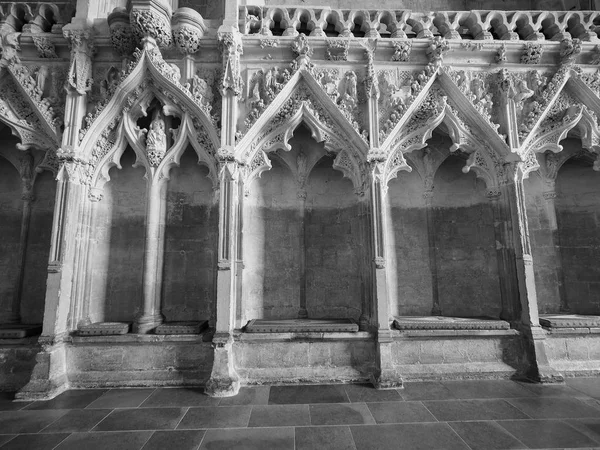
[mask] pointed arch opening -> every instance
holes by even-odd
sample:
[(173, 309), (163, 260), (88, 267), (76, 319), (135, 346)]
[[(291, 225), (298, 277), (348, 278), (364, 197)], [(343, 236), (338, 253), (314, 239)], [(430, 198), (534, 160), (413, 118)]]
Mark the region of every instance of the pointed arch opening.
[(245, 263), (243, 303), (240, 314), (241, 326), (253, 319), (287, 320), (292, 319), (351, 319), (358, 322), (363, 312), (363, 295), (367, 292), (366, 273), (364, 225), (359, 198), (355, 193), (355, 186), (336, 165), (336, 155), (326, 149), (326, 145), (315, 140), (313, 132), (302, 122), (293, 132), (293, 137), (288, 141), (272, 146), (266, 157), (270, 167), (258, 178), (252, 180), (244, 200), (244, 237), (243, 250)]

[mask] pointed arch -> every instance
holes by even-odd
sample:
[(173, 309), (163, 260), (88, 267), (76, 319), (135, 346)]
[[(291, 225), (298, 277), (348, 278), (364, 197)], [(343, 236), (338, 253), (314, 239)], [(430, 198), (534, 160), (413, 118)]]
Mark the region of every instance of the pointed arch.
[(179, 69), (165, 62), (158, 48), (150, 43), (146, 43), (143, 49), (137, 51), (135, 60), (130, 66), (130, 70), (124, 74), (110, 99), (92, 115), (86, 117), (87, 127), (81, 132), (79, 145), (87, 158), (91, 158), (91, 153), (96, 144), (97, 136), (102, 136), (116, 118), (119, 122), (123, 113), (128, 113), (134, 104), (143, 105), (138, 100), (142, 98), (147, 98), (149, 92), (182, 116), (187, 113), (197, 127), (196, 132), (199, 141), (211, 148), (206, 151), (214, 155), (220, 144), (220, 140), (215, 123), (208, 113), (210, 108), (192, 94), (188, 88), (179, 83)]

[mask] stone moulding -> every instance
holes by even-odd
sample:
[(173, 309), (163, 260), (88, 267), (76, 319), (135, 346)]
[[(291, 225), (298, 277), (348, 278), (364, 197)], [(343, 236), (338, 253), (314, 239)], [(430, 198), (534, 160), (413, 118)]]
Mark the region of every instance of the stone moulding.
[(509, 330), (510, 324), (506, 321), (488, 318), (466, 318), (438, 316), (401, 316), (394, 319), (394, 327), (399, 330), (403, 331), (408, 330)]
[(78, 335), (83, 336), (93, 336), (116, 335), (121, 335), (126, 334), (130, 331), (131, 323), (119, 322), (98, 322), (87, 325), (81, 326), (77, 332)]

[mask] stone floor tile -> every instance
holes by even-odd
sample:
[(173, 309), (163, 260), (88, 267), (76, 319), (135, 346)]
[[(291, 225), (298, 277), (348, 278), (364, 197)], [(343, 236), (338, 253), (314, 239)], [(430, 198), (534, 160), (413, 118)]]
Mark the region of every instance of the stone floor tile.
[(50, 434), (27, 434), (19, 435), (2, 446), (2, 450), (52, 450), (69, 436), (69, 433), (54, 433)]
[(279, 428), (268, 428), (224, 429), (220, 430), (212, 429), (207, 431), (199, 450), (286, 450), (294, 450), (294, 428), (290, 427), (283, 427)]
[(470, 447), (474, 450), (516, 449), (525, 449), (527, 447), (495, 422), (491, 421), (474, 421), (470, 422), (451, 422), (449, 424)]
[(221, 399), (219, 406), (249, 405), (268, 405), (270, 386), (251, 386), (249, 387), (241, 387), (238, 395), (231, 397), (226, 397)]
[(592, 378), (567, 378), (566, 382), (568, 386), (573, 388), (592, 397), (600, 399), (600, 378), (596, 377)]
[(543, 397), (560, 397), (575, 398), (579, 397), (584, 398), (590, 398), (588, 395), (565, 384), (558, 385), (554, 384), (539, 384), (535, 383), (519, 382), (518, 383), (533, 394), (530, 396)]
[(15, 394), (14, 392), (0, 392), (0, 411), (5, 411), (18, 410), (22, 409), (32, 403), (30, 402), (26, 402), (16, 401), (18, 402), (13, 401)]
[(204, 406), (218, 406), (220, 399), (208, 396), (204, 393), (204, 389), (200, 388), (158, 388), (141, 405), (141, 407), (181, 407)]
[(85, 390), (81, 390), (69, 390), (48, 401), (36, 401), (26, 407), (25, 410), (36, 410), (59, 409), (83, 409), (107, 391), (106, 389), (93, 389)]
[(508, 380), (461, 380), (459, 381), (447, 381), (441, 382), (452, 394), (456, 399), (473, 399), (496, 398), (502, 398), (523, 397), (532, 396), (531, 392), (516, 382)]
[(156, 389), (111, 389), (87, 406), (88, 409), (95, 408), (103, 409), (104, 408), (110, 409), (119, 408), (139, 407)]
[(258, 406), (253, 406), (248, 427), (270, 427), (293, 426), (305, 426), (310, 425), (309, 410), (309, 405), (260, 405)]
[(25, 410), (23, 411), (8, 411), (0, 412), (0, 429), (2, 433), (9, 434), (36, 433), (49, 425), (61, 417), (69, 411), (65, 410), (55, 410), (29, 411)]
[(426, 424), (405, 424), (362, 426), (354, 426), (350, 427), (357, 450), (405, 449), (420, 450), (468, 450), (469, 448), (455, 432), (447, 424), (437, 423), (428, 423)]
[(300, 404), (323, 403), (345, 403), (350, 402), (342, 385), (298, 385), (296, 386), (272, 386), (270, 390), (269, 404)]
[(563, 420), (570, 425), (583, 433), (587, 436), (591, 438), (600, 443), (600, 418), (583, 418), (581, 419), (567, 419)]
[(507, 399), (507, 401), (532, 418), (536, 419), (571, 418), (596, 417), (600, 418), (600, 410), (586, 404), (578, 399), (564, 398), (537, 397), (535, 398), (529, 398)]
[(59, 419), (54, 422), (42, 430), (43, 433), (61, 433), (84, 432), (89, 431), (93, 428), (112, 411), (106, 409), (102, 410), (98, 409), (91, 410), (79, 409), (69, 411)]
[(343, 425), (366, 424), (375, 424), (375, 421), (368, 408), (365, 403), (352, 403), (350, 404), (316, 404), (310, 405), (310, 419), (311, 425)]
[(378, 402), (397, 401), (401, 401), (402, 398), (396, 389), (384, 390), (375, 389), (371, 384), (352, 384), (350, 385), (345, 385), (344, 388), (351, 402)]
[(13, 434), (0, 434), (0, 446), (1, 446), (15, 437), (17, 436)]
[(401, 423), (418, 422), (437, 422), (436, 418), (419, 402), (384, 402), (380, 403), (366, 403), (375, 420), (379, 424)]
[(468, 400), (426, 401), (422, 402), (439, 421), (456, 421), (479, 420), (496, 420), (519, 419), (528, 419), (529, 417), (512, 405), (501, 399), (482, 399), (480, 400)]
[(597, 443), (565, 422), (558, 420), (524, 420), (518, 421), (510, 420), (508, 421), (501, 421), (497, 423), (507, 430), (515, 437), (530, 448), (562, 448), (595, 447)]
[(454, 399), (456, 398), (441, 382), (407, 382), (403, 384), (403, 388), (398, 390), (401, 396), (406, 400), (443, 400)]
[(177, 429), (195, 429), (218, 428), (227, 428), (246, 427), (249, 422), (252, 406), (225, 406), (223, 407), (195, 407), (190, 409), (181, 421)]
[(163, 450), (167, 449), (180, 450), (197, 450), (205, 434), (206, 430), (188, 430), (184, 431), (155, 431), (148, 441), (143, 447), (143, 450)]
[(186, 408), (140, 408), (138, 409), (116, 409), (103, 420), (97, 424), (93, 431), (117, 431), (140, 430), (163, 430), (174, 429), (186, 412)]
[(55, 448), (55, 450), (126, 450), (140, 450), (152, 435), (152, 431), (137, 431), (133, 432), (102, 432), (80, 433), (73, 433)]
[(295, 429), (295, 450), (356, 450), (349, 426), (325, 426), (323, 427), (299, 427)]

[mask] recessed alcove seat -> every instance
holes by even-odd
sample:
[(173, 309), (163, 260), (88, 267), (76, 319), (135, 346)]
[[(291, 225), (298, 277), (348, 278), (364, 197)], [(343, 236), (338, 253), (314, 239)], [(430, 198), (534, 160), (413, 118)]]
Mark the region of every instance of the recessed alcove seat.
[(544, 314), (539, 317), (540, 325), (551, 332), (564, 332), (593, 333), (600, 333), (600, 316), (592, 315), (564, 314)]
[(42, 325), (34, 324), (0, 324), (0, 339), (20, 339), (41, 334), (42, 330)]
[(276, 333), (331, 332), (358, 332), (359, 327), (354, 320), (350, 319), (280, 319), (276, 320), (260, 319), (253, 319), (245, 326), (245, 331), (249, 333)]
[(193, 334), (199, 334), (203, 331), (208, 327), (208, 320), (202, 320), (200, 321), (184, 321), (166, 322), (158, 326), (154, 331), (155, 334), (160, 335), (170, 335)]
[(507, 321), (486, 317), (472, 317), (468, 318), (458, 317), (436, 316), (397, 316), (394, 321), (394, 327), (401, 331), (426, 330), (482, 330), (506, 330), (510, 329), (510, 325)]
[(84, 325), (79, 327), (77, 334), (81, 336), (98, 336), (117, 335), (121, 335), (129, 333), (131, 327), (131, 323), (123, 322), (98, 322), (87, 325)]

